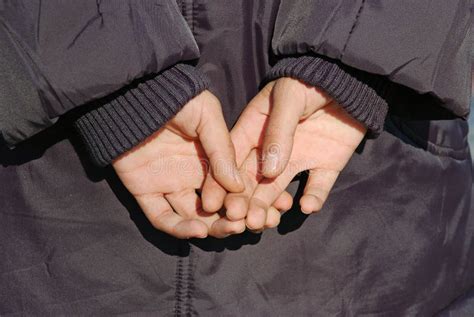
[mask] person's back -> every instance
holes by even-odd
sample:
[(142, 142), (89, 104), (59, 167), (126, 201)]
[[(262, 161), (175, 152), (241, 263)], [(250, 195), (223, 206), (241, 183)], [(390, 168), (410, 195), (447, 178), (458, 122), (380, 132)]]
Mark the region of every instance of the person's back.
[[(467, 142), (470, 80), (470, 1), (402, 1), (337, 3), (328, 1), (143, 1), (93, 1), (5, 2), (0, 7), (0, 90), (0, 131), (4, 139), (0, 152), (0, 314), (65, 315), (141, 314), (146, 315), (327, 315), (428, 316), (452, 307), (459, 313), (470, 311), (468, 290), (474, 285), (474, 220), (472, 214), (472, 163)], [(219, 108), (219, 98), (233, 144), (241, 179), (235, 182), (217, 172), (220, 160), (235, 174)], [(282, 169), (269, 170), (268, 149), (276, 150)], [(210, 177), (201, 162), (210, 159)], [(464, 294), (464, 301), (449, 306)], [(204, 239), (181, 238), (210, 236)]]

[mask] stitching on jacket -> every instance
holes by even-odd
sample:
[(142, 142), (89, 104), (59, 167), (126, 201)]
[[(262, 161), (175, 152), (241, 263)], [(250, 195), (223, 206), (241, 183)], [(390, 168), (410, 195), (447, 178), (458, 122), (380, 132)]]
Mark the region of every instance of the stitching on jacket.
[(182, 15), (187, 23), (193, 35), (195, 35), (195, 18), (196, 14), (195, 5), (195, 1), (191, 0), (182, 0), (179, 2)]
[(361, 3), (361, 4), (357, 13), (353, 24), (350, 30), (347, 38), (343, 48), (340, 55), (339, 59), (342, 60), (349, 42), (356, 27), (359, 19), (363, 10), (366, 0), (362, 0)]
[(175, 300), (175, 306), (174, 310), (175, 316), (182, 316), (182, 310), (183, 298), (182, 300), (183, 294), (183, 266), (184, 266), (182, 257), (178, 257), (176, 272), (175, 281), (176, 279)]
[(189, 252), (187, 269), (186, 274), (186, 282), (187, 280), (186, 288), (185, 301), (184, 305), (185, 311), (185, 316), (195, 316), (196, 314), (193, 307), (194, 280), (194, 265), (195, 263), (194, 258), (195, 258), (194, 254), (194, 250), (190, 244), (189, 246)]
[(178, 252), (178, 256), (175, 279), (176, 283), (175, 288), (175, 299), (174, 316), (178, 317), (181, 316), (196, 316), (197, 314), (193, 306), (194, 280), (194, 273), (195, 259), (196, 255), (192, 246), (185, 241), (179, 241)]
[(193, 0), (191, 0), (191, 30), (194, 36), (195, 36), (195, 23), (196, 19), (197, 11), (195, 7), (195, 1)]

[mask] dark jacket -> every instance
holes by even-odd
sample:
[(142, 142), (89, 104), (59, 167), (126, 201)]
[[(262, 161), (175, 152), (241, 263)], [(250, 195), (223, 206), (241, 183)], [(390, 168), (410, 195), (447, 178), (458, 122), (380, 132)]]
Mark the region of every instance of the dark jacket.
[[(146, 314), (291, 315), (431, 315), (445, 308), (474, 285), (474, 221), (471, 210), (472, 180), (471, 161), (466, 139), (470, 76), (470, 1), (292, 1), (288, 0), (236, 1), (156, 1), (70, 1), (0, 1), (0, 130), (5, 144), (0, 151), (0, 257), (0, 314), (47, 314), (51, 315), (137, 313)], [(298, 212), (298, 206), (284, 217), (279, 229), (260, 236), (248, 233), (223, 240), (179, 241), (154, 230), (109, 168), (101, 168), (160, 128), (189, 100), (207, 87), (220, 98), (230, 127), (263, 83), (286, 75), (324, 89), (378, 138), (366, 139), (340, 177), (322, 213), (306, 218)], [(299, 179), (290, 188), (298, 195)]]

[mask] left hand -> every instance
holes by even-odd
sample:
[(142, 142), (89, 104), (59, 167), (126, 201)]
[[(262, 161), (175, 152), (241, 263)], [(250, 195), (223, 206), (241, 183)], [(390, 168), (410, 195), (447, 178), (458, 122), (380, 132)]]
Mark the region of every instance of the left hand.
[[(224, 119), (219, 101), (210, 91), (204, 91), (191, 100), (168, 122), (158, 131), (113, 162), (114, 169), (125, 186), (134, 197), (153, 226), (162, 231), (180, 239), (195, 238), (204, 238), (209, 235), (220, 239), (231, 234), (237, 234), (245, 230), (245, 221), (231, 221), (218, 213), (210, 214), (202, 211), (201, 200), (196, 191), (202, 189), (205, 179), (211, 179), (224, 187), (230, 192), (240, 192), (245, 188), (237, 168), (234, 157), (234, 149)], [(226, 167), (223, 171), (220, 166)]]

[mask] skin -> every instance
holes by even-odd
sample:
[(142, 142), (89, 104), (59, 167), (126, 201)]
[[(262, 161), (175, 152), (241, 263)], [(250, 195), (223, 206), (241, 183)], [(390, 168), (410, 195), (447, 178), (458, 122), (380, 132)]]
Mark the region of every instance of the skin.
[(269, 217), (272, 225), (279, 222), (279, 214), (272, 205), (278, 197), (287, 195), (284, 190), (298, 173), (308, 170), (309, 176), (300, 204), (303, 213), (308, 214), (321, 210), (338, 176), (353, 154), (366, 132), (366, 128), (348, 114), (328, 96), (319, 90), (294, 79), (282, 78), (268, 84), (248, 105), (231, 132), (231, 137), (237, 153), (236, 159), (246, 186), (245, 191), (241, 193), (228, 193), (222, 188), (214, 184), (211, 197), (205, 198), (213, 200), (215, 205), (223, 202), (227, 210), (227, 217), (233, 220), (246, 219), (246, 225), (250, 230), (259, 231), (268, 227)]
[[(124, 185), (135, 198), (146, 216), (154, 227), (175, 237), (183, 239), (192, 238), (204, 238), (208, 235), (219, 238), (243, 232), (245, 228), (245, 219), (230, 220), (223, 213), (207, 213), (203, 211), (200, 198), (196, 191), (203, 190), (202, 196), (208, 196), (207, 191), (213, 188), (205, 185), (205, 179), (207, 184), (218, 184), (220, 190), (235, 193), (244, 191), (245, 185), (236, 165), (234, 148), (226, 125), (218, 99), (209, 91), (205, 91), (186, 104), (180, 112), (161, 129), (137, 146), (114, 161), (112, 165)], [(282, 208), (289, 205), (277, 202), (275, 206)]]

